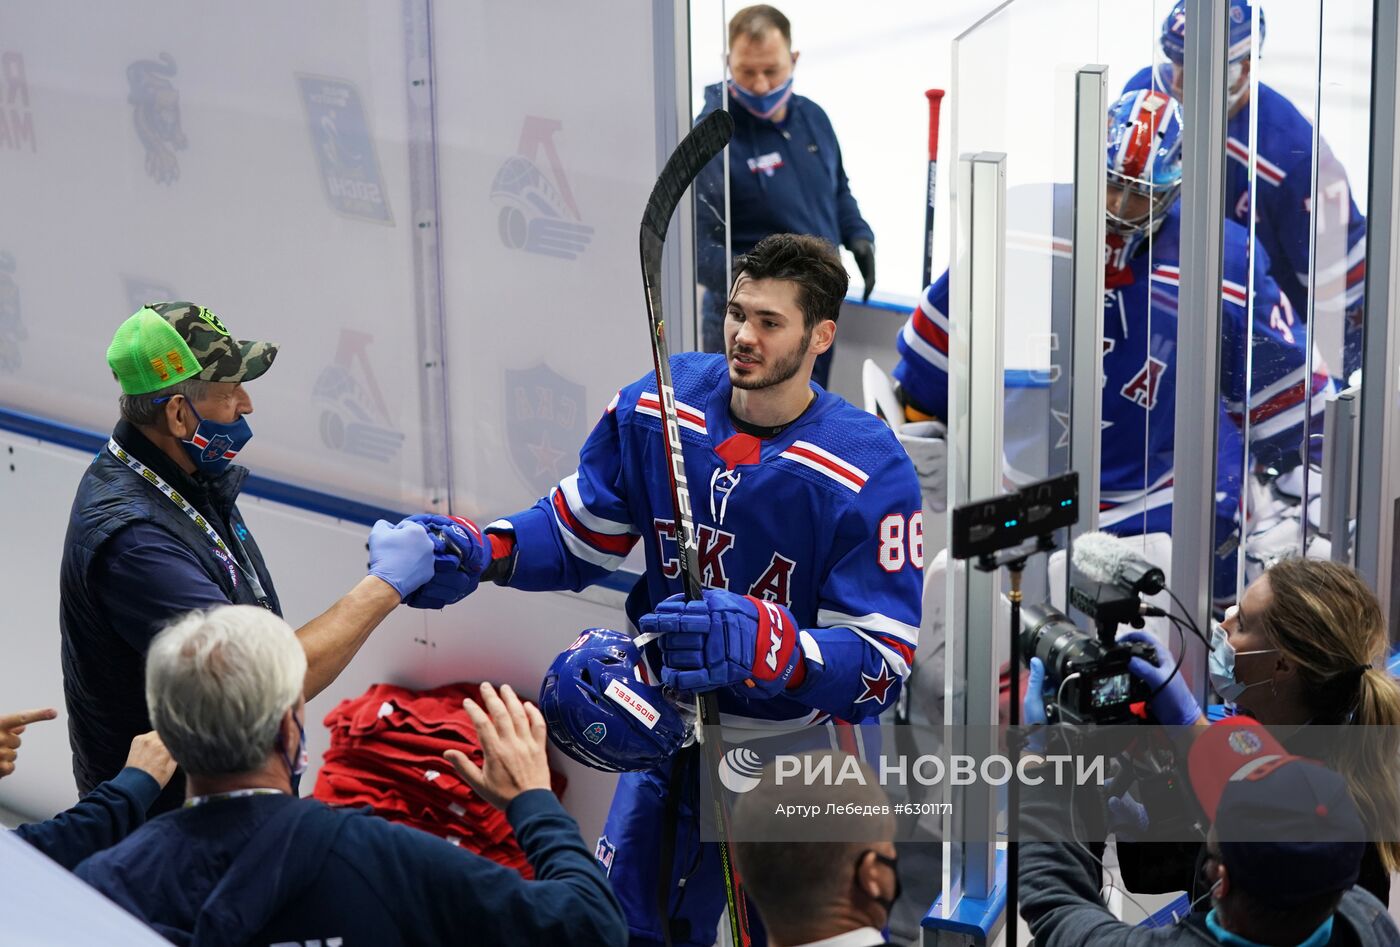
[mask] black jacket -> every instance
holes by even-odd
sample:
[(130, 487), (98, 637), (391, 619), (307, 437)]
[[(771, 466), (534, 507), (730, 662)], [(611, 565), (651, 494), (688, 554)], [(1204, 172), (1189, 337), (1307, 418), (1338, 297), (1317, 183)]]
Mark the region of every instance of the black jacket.
[[(218, 552), (204, 532), (158, 490), (103, 447), (93, 459), (78, 486), (63, 547), (60, 578), (61, 655), (75, 779), (81, 795), (121, 771), (134, 737), (151, 729), (144, 698), (144, 656), (151, 639), (168, 621), (189, 610), (224, 604), (261, 604), (238, 566)], [(280, 615), (280, 604), (260, 551), (235, 504), (248, 470), (234, 465), (213, 480), (190, 477), (131, 425), (121, 421), (112, 434), (119, 444), (188, 499), (229, 545), (240, 542), (264, 589), (267, 606)], [(178, 806), (184, 797), (183, 779), (177, 774), (152, 810), (153, 814)]]

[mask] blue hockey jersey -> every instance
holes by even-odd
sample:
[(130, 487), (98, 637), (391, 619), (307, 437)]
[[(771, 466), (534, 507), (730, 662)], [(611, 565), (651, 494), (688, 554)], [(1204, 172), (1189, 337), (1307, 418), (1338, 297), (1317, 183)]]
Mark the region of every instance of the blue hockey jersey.
[[(1320, 322), (1345, 319), (1345, 365), (1331, 365), (1334, 372), (1349, 374), (1360, 365), (1361, 344), (1360, 323), (1364, 295), (1366, 222), (1352, 198), (1347, 175), (1323, 139), (1318, 157), (1317, 213), (1313, 214), (1313, 126), (1286, 97), (1260, 82), (1257, 99), (1247, 104), (1228, 121), (1226, 147), (1228, 159), (1224, 198), (1230, 219), (1248, 228), (1250, 203), (1250, 110), (1257, 110), (1255, 238), (1270, 257), (1269, 271), (1300, 320), (1307, 318), (1310, 243), (1313, 218), (1317, 217), (1315, 318)], [(1153, 69), (1144, 68), (1125, 85), (1124, 92), (1150, 87)], [(1157, 89), (1170, 90), (1170, 75), (1157, 74)]]
[[(1104, 384), (1101, 443), (1100, 528), (1125, 536), (1170, 531), (1174, 454), (1180, 225), (1179, 202), (1168, 211), (1157, 233), (1126, 260), (1109, 259), (1104, 306)], [(1305, 415), (1313, 413), (1313, 433), (1321, 431), (1321, 411), (1331, 382), (1322, 369), (1307, 377), (1304, 342), (1268, 273), (1267, 254), (1255, 254), (1254, 324), (1246, 326), (1247, 232), (1228, 220), (1225, 229), (1221, 364), (1222, 396), (1217, 475), (1217, 545), (1236, 532), (1244, 457), (1242, 433), (1247, 397), (1251, 454), (1266, 459), (1290, 450), (1301, 452)], [(896, 339), (901, 361), (894, 373), (912, 403), (930, 413), (946, 418), (948, 397), (948, 273), (944, 274), (926, 293)], [(1007, 389), (1006, 422), (1008, 445), (1019, 420), (1015, 389)]]
[[(739, 726), (789, 728), (838, 718), (853, 723), (876, 715), (893, 703), (912, 662), (920, 622), (923, 556), (922, 502), (912, 463), (890, 431), (880, 420), (813, 384), (816, 397), (804, 414), (774, 438), (761, 440), (735, 430), (729, 408), (732, 389), (723, 355), (688, 353), (672, 357), (672, 378), (699, 546), (698, 562), (704, 585), (781, 603), (790, 609), (799, 626), (806, 673), (800, 685), (768, 700), (756, 699), (735, 688), (719, 692), (724, 723)], [(617, 569), (640, 539), (648, 567), (627, 601), (632, 622), (665, 598), (683, 591), (676, 550), (674, 518), (654, 375), (620, 390), (584, 444), (577, 470), (531, 508), (490, 525), (514, 530), (518, 558), (508, 585), (527, 590), (581, 589)]]

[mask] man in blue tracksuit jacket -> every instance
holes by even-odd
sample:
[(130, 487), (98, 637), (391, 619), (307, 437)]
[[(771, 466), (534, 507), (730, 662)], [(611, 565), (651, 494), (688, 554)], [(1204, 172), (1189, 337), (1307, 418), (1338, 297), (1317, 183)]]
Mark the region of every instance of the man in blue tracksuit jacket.
[[(724, 352), (723, 321), (730, 282), (725, 269), (729, 258), (748, 253), (762, 238), (778, 232), (814, 235), (852, 251), (864, 280), (864, 298), (868, 299), (875, 283), (874, 236), (850, 190), (836, 134), (826, 113), (812, 100), (792, 94), (793, 71), (799, 54), (792, 51), (789, 19), (770, 5), (756, 5), (739, 10), (729, 23), (729, 107), (736, 128), (729, 149), (729, 234), (725, 234), (725, 168), (722, 155), (711, 162), (696, 181), (698, 280), (706, 289), (703, 306), (703, 349), (709, 352)], [(717, 83), (705, 89), (705, 105), (697, 121), (723, 106), (721, 85)], [(818, 358), (812, 378), (826, 387), (831, 351)]]
[[(120, 841), (145, 822), (147, 813), (173, 774), (175, 765), (156, 733), (148, 732), (134, 738), (125, 765), (115, 777), (100, 784), (69, 809), (46, 821), (21, 825), (14, 830), (15, 835), (66, 869), (72, 869), (86, 858)], [(0, 748), (17, 749), (21, 733), (28, 724), (56, 718), (56, 710), (45, 709), (0, 716)], [(14, 763), (0, 756), (0, 778), (12, 772)]]
[(624, 944), (628, 933), (618, 904), (576, 825), (549, 790), (545, 723), (534, 705), (522, 704), (510, 689), (482, 685), (484, 709), (467, 701), (484, 753), (479, 766), (456, 750), (446, 760), (481, 797), (504, 810), (535, 873), (535, 880), (420, 831), (292, 795), (292, 781), (305, 767), (302, 689), (307, 660), (290, 626), (269, 611), (253, 606), (226, 606), (188, 617), (158, 635), (148, 651), (147, 684), (151, 718), (188, 778), (185, 807), (157, 817), (118, 845), (79, 864), (75, 874), (174, 943), (204, 945), (312, 943), (388, 947), (413, 944)]

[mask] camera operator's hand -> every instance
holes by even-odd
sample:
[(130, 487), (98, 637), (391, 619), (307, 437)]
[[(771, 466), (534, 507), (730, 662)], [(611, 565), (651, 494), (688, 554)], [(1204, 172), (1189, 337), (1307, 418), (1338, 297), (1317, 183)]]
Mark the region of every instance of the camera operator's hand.
[(1021, 724), (1025, 727), (1037, 727), (1029, 735), (1026, 745), (1030, 751), (1044, 754), (1046, 747), (1046, 736), (1043, 726), (1048, 722), (1043, 695), (1045, 668), (1041, 658), (1034, 657), (1030, 659), (1025, 693), (1022, 703)]
[(1182, 726), (1204, 722), (1204, 717), (1184, 678), (1179, 672), (1174, 675), (1170, 657), (1151, 633), (1144, 631), (1131, 631), (1118, 636), (1118, 642), (1137, 642), (1151, 645), (1157, 649), (1156, 664), (1135, 656), (1129, 664), (1130, 673), (1149, 687), (1152, 695), (1147, 702), (1158, 723), (1165, 726)]
[(1120, 796), (1109, 796), (1107, 801), (1108, 830), (1121, 840), (1128, 841), (1137, 841), (1145, 835), (1149, 822), (1146, 809), (1127, 792)]
[(1047, 723), (1047, 715), (1044, 704), (1043, 693), (1045, 670), (1044, 664), (1040, 658), (1034, 656), (1029, 663), (1029, 671), (1022, 709), (1022, 723), (1026, 725), (1043, 724)]

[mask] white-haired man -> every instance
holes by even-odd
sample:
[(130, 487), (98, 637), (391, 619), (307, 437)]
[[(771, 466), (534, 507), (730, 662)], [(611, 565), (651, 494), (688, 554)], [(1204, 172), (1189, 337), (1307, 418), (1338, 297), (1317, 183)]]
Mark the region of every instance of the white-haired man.
[(536, 874), (535, 881), (422, 832), (292, 795), (292, 778), (305, 768), (303, 684), (307, 659), (290, 626), (264, 608), (226, 606), (184, 617), (154, 638), (147, 659), (146, 698), (156, 730), (188, 775), (185, 807), (154, 819), (122, 843), (80, 864), (77, 875), (170, 939), (185, 943), (364, 943), (388, 946), (413, 943), (625, 943), (627, 934), (621, 911), (576, 825), (549, 790), (545, 722), (535, 706), (521, 702), (509, 687), (481, 686), (484, 708), (468, 699), (465, 709), (478, 730), (484, 758), (480, 767), (453, 750), (448, 760), (478, 794), (505, 811)]

